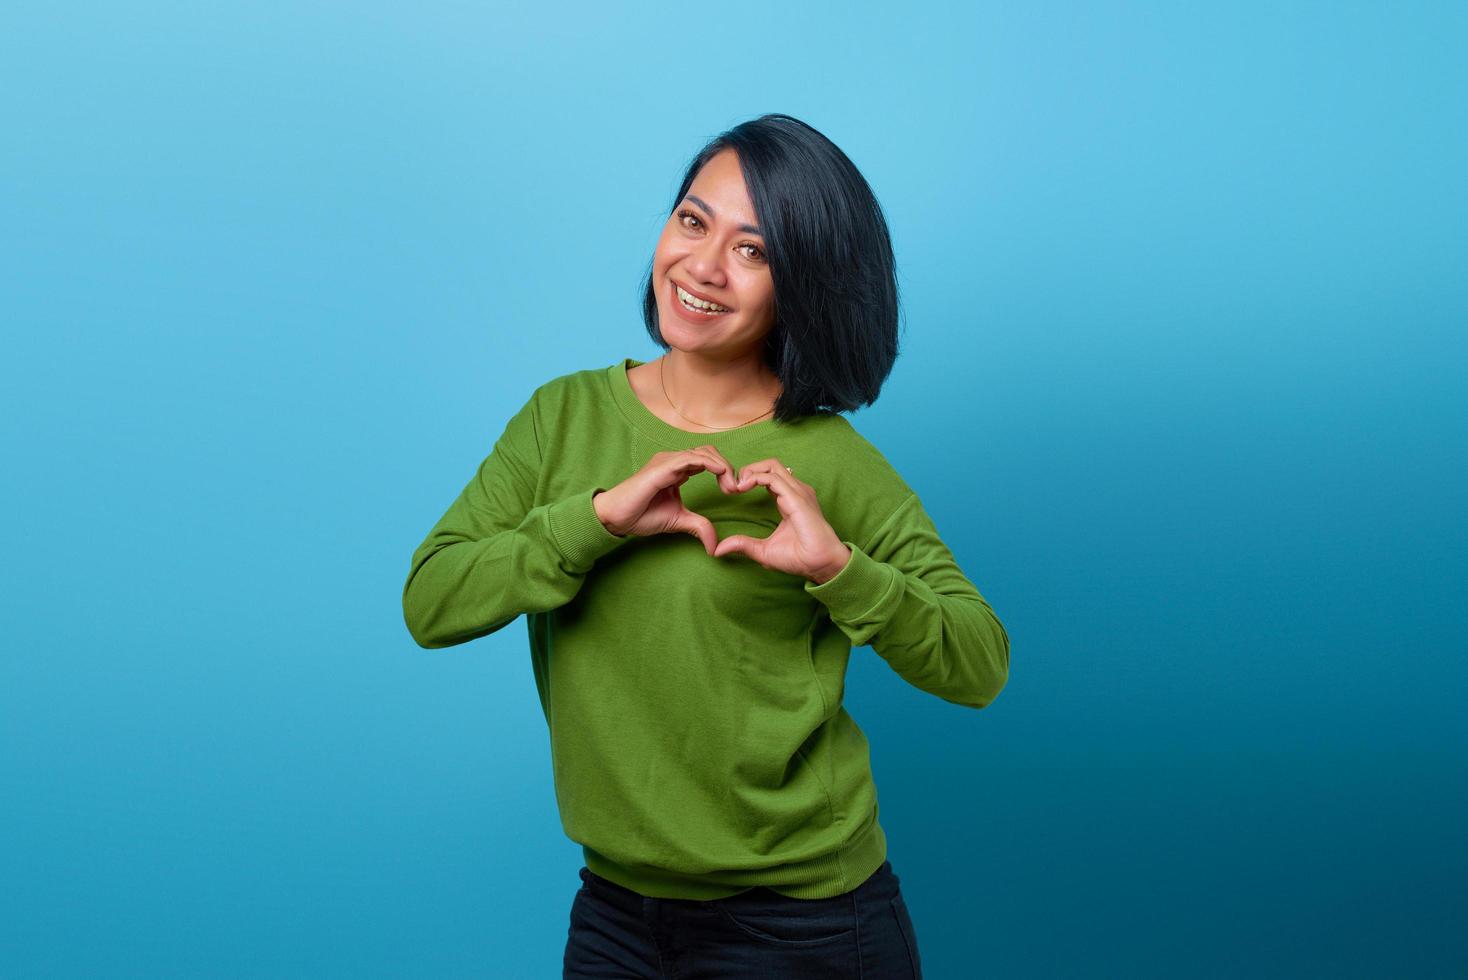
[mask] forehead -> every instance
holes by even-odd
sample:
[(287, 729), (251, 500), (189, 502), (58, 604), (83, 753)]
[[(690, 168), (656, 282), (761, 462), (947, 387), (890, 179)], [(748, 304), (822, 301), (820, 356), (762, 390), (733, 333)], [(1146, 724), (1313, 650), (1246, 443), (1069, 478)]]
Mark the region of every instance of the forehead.
[(755, 216), (736, 153), (730, 149), (725, 149), (714, 156), (699, 171), (690, 185), (688, 193), (700, 198), (713, 208), (719, 219), (737, 223), (752, 222)]

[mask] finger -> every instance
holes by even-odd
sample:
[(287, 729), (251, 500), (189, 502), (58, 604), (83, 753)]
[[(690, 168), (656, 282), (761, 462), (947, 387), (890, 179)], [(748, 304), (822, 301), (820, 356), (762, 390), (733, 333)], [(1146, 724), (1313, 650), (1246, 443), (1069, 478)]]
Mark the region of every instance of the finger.
[(717, 542), (717, 546), (712, 553), (714, 557), (724, 557), (736, 554), (742, 554), (763, 565), (766, 545), (765, 540), (744, 535), (731, 535)]
[(724, 493), (734, 492), (736, 482), (733, 467), (714, 446), (706, 445), (693, 448), (687, 452), (696, 454), (708, 461), (706, 468), (715, 474), (718, 485)]
[(764, 459), (753, 461), (740, 468), (736, 475), (738, 484), (744, 484), (746, 475), (768, 468), (773, 461), (771, 458)]
[(720, 474), (720, 484), (722, 489), (729, 493), (735, 492), (737, 479), (735, 468), (718, 449), (710, 445), (704, 448), (722, 463), (724, 468)]
[(718, 542), (717, 532), (711, 521), (701, 515), (688, 511), (682, 521), (682, 529), (699, 539), (705, 550), (710, 556), (714, 556)]
[(713, 556), (713, 545), (718, 544), (719, 536), (713, 528), (713, 522), (701, 514), (685, 509), (671, 519), (666, 526), (665, 534), (687, 534), (697, 538), (705, 551)]
[(694, 449), (680, 451), (669, 460), (670, 468), (682, 475), (685, 480), (696, 472), (707, 471), (714, 473), (717, 479), (726, 479), (731, 487), (733, 470), (729, 463), (715, 452), (706, 451), (702, 446)]
[(745, 490), (757, 484), (761, 483), (784, 492), (795, 492), (806, 485), (797, 480), (777, 461), (763, 461), (747, 466), (742, 470), (736, 485), (741, 490)]
[(709, 470), (714, 462), (710, 458), (691, 451), (682, 451), (662, 462), (655, 477), (660, 487), (665, 488), (682, 484), (696, 473)]
[(790, 469), (778, 459), (772, 457), (753, 462), (743, 467), (736, 476), (737, 483), (745, 488), (750, 484), (744, 479), (749, 475), (759, 472), (766, 472), (775, 473), (785, 476), (795, 484), (801, 484), (800, 480), (795, 480)]
[(802, 509), (809, 501), (803, 485), (797, 486), (789, 475), (782, 469), (778, 471), (758, 471), (749, 474), (740, 481), (741, 491), (760, 485), (766, 486), (770, 491), (782, 516), (787, 518), (792, 517)]

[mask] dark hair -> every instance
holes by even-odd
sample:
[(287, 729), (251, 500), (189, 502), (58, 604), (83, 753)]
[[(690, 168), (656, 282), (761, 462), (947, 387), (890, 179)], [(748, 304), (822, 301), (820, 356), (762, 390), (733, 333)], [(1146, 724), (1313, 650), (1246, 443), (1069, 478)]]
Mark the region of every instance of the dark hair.
[[(773, 413), (783, 422), (806, 415), (849, 411), (874, 402), (898, 355), (899, 298), (890, 235), (880, 206), (864, 177), (840, 148), (811, 126), (786, 114), (770, 113), (738, 125), (718, 135), (697, 153), (686, 172), (669, 213), (678, 207), (702, 166), (727, 147), (735, 150), (763, 235), (774, 288), (775, 322), (766, 337), (762, 357), (784, 386)], [(669, 348), (659, 330), (656, 293), (649, 265), (642, 311), (649, 336), (666, 352)]]

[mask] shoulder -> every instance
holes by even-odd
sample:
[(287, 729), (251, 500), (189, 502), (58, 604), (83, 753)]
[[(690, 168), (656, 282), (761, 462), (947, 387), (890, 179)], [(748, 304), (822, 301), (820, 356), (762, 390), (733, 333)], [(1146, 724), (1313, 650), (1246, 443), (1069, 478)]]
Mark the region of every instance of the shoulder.
[(527, 395), (513, 395), (515, 406), (506, 425), (506, 433), (512, 442), (539, 446), (548, 430), (574, 419), (578, 410), (592, 407), (599, 394), (606, 393), (609, 366), (579, 369), (554, 376), (534, 384)]
[(543, 381), (536, 386), (533, 393), (537, 398), (558, 397), (570, 392), (606, 385), (608, 375), (613, 366), (604, 365), (583, 368), (560, 374)]
[(844, 415), (834, 414), (816, 420), (820, 426), (817, 433), (824, 452), (831, 455), (831, 461), (852, 477), (867, 483), (870, 489), (890, 496), (905, 497), (913, 492), (884, 451)]
[(841, 515), (847, 523), (846, 532), (849, 540), (862, 543), (915, 494), (913, 489), (879, 446), (842, 414), (809, 417), (801, 423), (808, 426), (810, 437), (803, 448), (806, 475), (795, 474), (814, 486), (824, 506)]
[(606, 394), (608, 390), (610, 372), (622, 364), (620, 360), (610, 365), (587, 367), (559, 374), (542, 381), (533, 388), (527, 401), (527, 406), (537, 412), (560, 410), (588, 405), (596, 398)]

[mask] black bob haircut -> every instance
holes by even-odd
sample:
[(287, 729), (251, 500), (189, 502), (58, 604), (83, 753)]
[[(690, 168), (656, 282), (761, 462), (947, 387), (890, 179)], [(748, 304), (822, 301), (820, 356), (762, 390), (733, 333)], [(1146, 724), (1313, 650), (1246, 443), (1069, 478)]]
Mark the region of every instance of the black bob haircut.
[[(863, 176), (840, 148), (811, 126), (786, 114), (770, 113), (742, 123), (718, 135), (696, 154), (683, 178), (669, 214), (679, 206), (701, 168), (726, 147), (735, 150), (765, 241), (774, 290), (775, 320), (764, 341), (763, 358), (784, 386), (774, 408), (775, 419), (788, 422), (801, 416), (845, 412), (875, 402), (898, 354), (899, 298), (891, 239), (881, 207)], [(665, 352), (671, 348), (660, 334), (655, 287), (650, 262), (645, 283), (643, 314), (648, 334)]]

